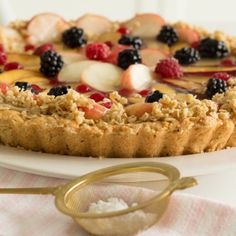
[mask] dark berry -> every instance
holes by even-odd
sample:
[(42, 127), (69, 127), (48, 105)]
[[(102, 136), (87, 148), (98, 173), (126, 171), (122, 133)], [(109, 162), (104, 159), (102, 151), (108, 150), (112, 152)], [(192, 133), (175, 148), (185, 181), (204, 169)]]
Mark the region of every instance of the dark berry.
[(140, 49), (141, 48), (143, 43), (141, 38), (139, 37), (135, 37), (128, 35), (121, 35), (123, 36), (119, 39), (118, 43), (122, 45), (125, 45), (132, 46), (136, 49)]
[(60, 86), (52, 88), (51, 88), (47, 94), (47, 95), (51, 95), (56, 97), (59, 96), (63, 95), (68, 93), (68, 88), (70, 87), (64, 86)]
[(25, 91), (31, 89), (31, 84), (27, 82), (16, 82), (15, 85), (16, 86), (18, 87), (20, 91)]
[(226, 81), (216, 78), (211, 78), (208, 80), (206, 94), (207, 98), (211, 99), (216, 93), (224, 93), (227, 89), (227, 85)]
[(65, 45), (70, 48), (77, 48), (81, 47), (87, 43), (87, 40), (84, 34), (84, 30), (80, 28), (74, 27), (71, 28), (63, 32), (62, 36), (62, 40)]
[(223, 58), (229, 55), (229, 50), (226, 45), (225, 42), (216, 40), (214, 40), (216, 39), (206, 38), (202, 40), (201, 41), (198, 47), (199, 52), (201, 57), (204, 58)]
[(122, 68), (123, 69), (127, 69), (130, 65), (134, 64), (138, 64), (142, 63), (141, 57), (138, 51), (139, 50), (133, 49), (128, 49), (121, 51), (118, 55), (118, 66)]
[(159, 90), (155, 90), (155, 91), (147, 96), (145, 100), (146, 103), (150, 103), (157, 102), (162, 98), (163, 98), (163, 92), (162, 94)]
[(179, 62), (179, 64), (184, 65), (188, 65), (193, 64), (200, 60), (200, 55), (198, 51), (193, 48), (183, 48), (181, 49), (176, 51), (174, 55), (174, 56)]
[(163, 26), (160, 32), (157, 36), (157, 40), (166, 44), (169, 46), (170, 46), (177, 42), (179, 38), (178, 39), (178, 35), (175, 29), (170, 26), (166, 25), (164, 26)]
[(40, 57), (41, 61), (41, 65), (40, 69), (41, 73), (42, 73), (47, 77), (55, 77), (62, 68), (64, 64), (64, 63), (61, 56), (55, 52), (51, 51), (47, 51)]

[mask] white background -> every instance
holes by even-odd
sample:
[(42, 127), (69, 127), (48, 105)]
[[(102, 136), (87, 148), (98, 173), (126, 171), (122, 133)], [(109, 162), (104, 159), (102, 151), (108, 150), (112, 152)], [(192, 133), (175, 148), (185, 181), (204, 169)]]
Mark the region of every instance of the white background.
[[(76, 18), (82, 14), (87, 12), (105, 15), (112, 19), (126, 19), (138, 12), (155, 12), (160, 14), (170, 21), (184, 20), (207, 27), (211, 29), (215, 29), (217, 28), (227, 32), (236, 34), (236, 0), (230, 0), (218, 1), (216, 0), (0, 0), (0, 23), (4, 22), (4, 17), (6, 15), (12, 19), (13, 17), (26, 19), (29, 18), (35, 14), (41, 12), (49, 11), (58, 13), (68, 19)], [(7, 4), (11, 4), (12, 14), (7, 15), (6, 8)]]

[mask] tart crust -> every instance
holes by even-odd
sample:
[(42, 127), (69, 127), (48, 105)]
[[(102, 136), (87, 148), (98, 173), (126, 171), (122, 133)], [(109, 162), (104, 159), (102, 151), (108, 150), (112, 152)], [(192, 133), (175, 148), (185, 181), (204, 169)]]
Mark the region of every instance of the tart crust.
[(185, 154), (189, 154), (220, 150), (227, 147), (232, 147), (236, 146), (236, 130), (235, 125), (236, 119), (221, 120), (221, 119), (208, 116), (203, 118), (194, 120), (187, 118), (180, 122), (179, 121), (168, 123), (159, 121), (154, 123), (150, 122), (133, 124), (119, 125), (108, 124), (105, 126), (91, 125), (83, 123), (80, 125), (74, 121), (59, 117), (55, 117), (44, 115), (31, 117), (22, 115), (22, 112), (10, 110), (2, 110), (0, 113), (0, 140), (3, 144), (15, 147), (20, 146), (30, 150), (61, 154), (80, 156), (127, 158), (138, 157), (173, 156)]

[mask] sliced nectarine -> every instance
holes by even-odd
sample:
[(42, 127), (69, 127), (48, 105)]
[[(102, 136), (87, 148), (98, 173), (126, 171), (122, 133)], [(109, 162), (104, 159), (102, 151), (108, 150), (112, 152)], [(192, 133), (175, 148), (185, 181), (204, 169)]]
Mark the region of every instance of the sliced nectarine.
[(135, 103), (137, 104), (133, 104), (126, 107), (125, 110), (128, 116), (135, 116), (140, 117), (144, 115), (146, 113), (151, 113), (153, 109), (153, 104), (151, 103)]
[(152, 38), (156, 36), (159, 32), (162, 26), (166, 23), (164, 19), (160, 16), (156, 14), (145, 13), (143, 14), (138, 14), (133, 18), (128, 21), (124, 24), (127, 28), (131, 30), (132, 34), (132, 35), (137, 36), (149, 38)]
[(40, 62), (40, 58), (38, 56), (34, 55), (30, 55), (19, 53), (9, 53), (8, 56), (8, 61), (15, 61), (21, 64), (24, 68), (36, 66), (39, 68)]
[(81, 107), (81, 108), (85, 113), (85, 118), (90, 119), (101, 119), (104, 115), (108, 109), (105, 107), (97, 103), (92, 106), (94, 107), (90, 109), (86, 107)]
[(151, 70), (146, 66), (141, 64), (136, 64), (129, 66), (129, 68), (125, 71), (124, 72), (121, 79), (121, 87), (130, 90), (135, 90), (139, 91), (147, 88), (151, 86), (150, 85), (152, 80), (153, 79)]
[(112, 27), (112, 24), (110, 20), (103, 16), (91, 14), (86, 14), (78, 19), (76, 23), (76, 26), (80, 28), (84, 29), (85, 32), (90, 35), (99, 35), (103, 33), (111, 31)]
[(168, 57), (169, 55), (158, 49), (154, 49), (146, 48), (147, 49), (142, 49), (140, 52), (142, 60), (142, 63), (146, 65), (147, 66), (151, 67), (156, 66), (156, 65), (159, 61)]
[(43, 13), (35, 16), (31, 19), (27, 27), (26, 32), (28, 37), (27, 38), (27, 42), (34, 45), (40, 45), (45, 43), (57, 41), (61, 36), (62, 32), (69, 28), (69, 24), (60, 16), (52, 13)]

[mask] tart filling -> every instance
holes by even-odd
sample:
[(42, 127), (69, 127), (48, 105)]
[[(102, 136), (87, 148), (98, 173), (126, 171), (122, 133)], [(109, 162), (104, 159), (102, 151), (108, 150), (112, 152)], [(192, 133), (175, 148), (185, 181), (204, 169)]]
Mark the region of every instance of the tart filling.
[(2, 143), (14, 146), (21, 146), (28, 149), (73, 155), (116, 157), (163, 156), (219, 150), (223, 148), (236, 146), (235, 116), (236, 102), (236, 82), (235, 39), (219, 32), (212, 33), (183, 23), (169, 24), (161, 16), (153, 14), (140, 14), (125, 22), (113, 22), (103, 17), (95, 15), (86, 15), (74, 21), (66, 21), (57, 15), (45, 13), (36, 16), (27, 22), (14, 22), (8, 27), (0, 27), (0, 63), (2, 72), (0, 78), (0, 139)]

